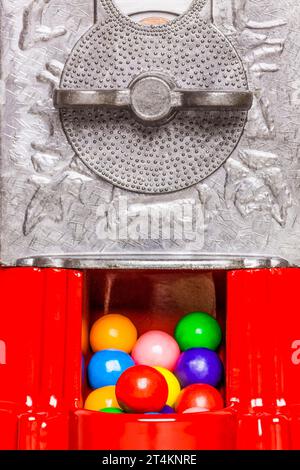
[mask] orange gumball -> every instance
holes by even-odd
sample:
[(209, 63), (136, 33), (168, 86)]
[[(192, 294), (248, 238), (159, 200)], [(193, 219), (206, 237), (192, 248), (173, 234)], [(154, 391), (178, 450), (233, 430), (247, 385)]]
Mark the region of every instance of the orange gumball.
[(116, 349), (130, 353), (132, 350), (137, 340), (137, 329), (131, 321), (130, 319), (120, 314), (106, 314), (97, 320), (92, 327), (90, 334), (90, 342), (92, 350), (95, 352), (105, 349)]
[(106, 387), (99, 388), (91, 392), (88, 396), (85, 402), (84, 408), (88, 410), (95, 411), (99, 411), (104, 408), (120, 408), (115, 394), (115, 386), (104, 386)]

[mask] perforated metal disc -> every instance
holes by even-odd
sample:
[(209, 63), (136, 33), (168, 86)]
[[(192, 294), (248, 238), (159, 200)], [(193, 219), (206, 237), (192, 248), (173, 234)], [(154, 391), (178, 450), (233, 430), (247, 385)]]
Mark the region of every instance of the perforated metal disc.
[[(219, 168), (230, 155), (237, 144), (243, 131), (247, 113), (242, 111), (201, 112), (197, 111), (179, 112), (172, 122), (160, 127), (149, 128), (139, 123), (125, 110), (65, 109), (61, 113), (64, 129), (71, 144), (78, 155), (94, 172), (118, 186), (133, 191), (152, 193), (163, 193), (183, 189), (200, 181)], [(211, 90), (238, 91), (247, 90), (247, 81), (244, 69), (234, 48), (214, 26), (201, 19), (197, 10), (166, 25), (153, 27), (135, 24), (128, 18), (114, 12), (90, 29), (74, 48), (66, 64), (61, 81), (61, 89), (126, 89), (136, 76), (147, 71), (156, 71), (168, 76), (180, 88)]]

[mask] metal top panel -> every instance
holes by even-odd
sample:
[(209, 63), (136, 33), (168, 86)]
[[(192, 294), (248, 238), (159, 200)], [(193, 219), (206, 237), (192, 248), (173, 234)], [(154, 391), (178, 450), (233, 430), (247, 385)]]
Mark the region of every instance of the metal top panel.
[[(106, 263), (107, 259), (129, 265), (131, 259), (142, 265), (154, 253), (157, 260), (167, 257), (166, 263), (183, 266), (207, 254), (213, 258), (222, 253), (225, 260), (234, 255), (252, 259), (281, 257), (293, 264), (300, 264), (299, 174), (300, 84), (300, 5), (298, 0), (214, 0), (212, 9), (208, 0), (203, 9), (203, 18), (210, 22), (213, 10), (214, 25), (231, 43), (241, 58), (254, 99), (241, 140), (227, 161), (212, 174), (189, 188), (162, 195), (140, 194), (118, 188), (100, 177), (83, 163), (70, 146), (63, 131), (59, 113), (53, 106), (53, 90), (59, 86), (64, 67), (73, 48), (94, 22), (94, 1), (70, 0), (7, 0), (1, 3), (1, 98), (3, 103), (1, 121), (1, 262), (6, 265), (14, 265), (19, 258), (49, 260), (53, 265), (72, 258), (75, 264), (89, 253), (88, 262)], [(144, 16), (158, 17), (157, 6), (161, 2), (153, 2), (153, 11), (141, 12), (140, 1), (120, 0), (133, 20), (140, 21)], [(172, 0), (164, 3), (161, 17), (169, 19), (181, 14), (190, 2)], [(176, 6), (172, 14), (171, 4)]]
[[(223, 109), (220, 104), (216, 111), (182, 110), (164, 125), (146, 126), (139, 121), (146, 112), (140, 112), (138, 122), (126, 107), (119, 109), (95, 106), (77, 106), (75, 98), (75, 106), (62, 109), (61, 118), (65, 133), (74, 151), (91, 170), (112, 184), (127, 190), (145, 193), (160, 194), (181, 190), (199, 183), (218, 169), (228, 158), (236, 147), (243, 132), (247, 117), (246, 111)], [(96, 25), (82, 37), (71, 52), (63, 70), (60, 89), (78, 98), (78, 91), (114, 90), (135, 89), (133, 84), (141, 76), (147, 75), (153, 78), (157, 71), (172, 82), (172, 89), (200, 90), (210, 92), (242, 92), (248, 89), (246, 74), (242, 64), (233, 46), (213, 25), (202, 18), (201, 13), (205, 0), (194, 0), (190, 11), (169, 23), (155, 27), (137, 23), (115, 9), (111, 0), (98, 0), (99, 8), (105, 8), (102, 19), (99, 13)], [(166, 93), (166, 86), (159, 88), (158, 80), (148, 89), (144, 79), (141, 83), (138, 95), (145, 105), (142, 109), (155, 108), (164, 101), (171, 109), (170, 94)], [(136, 109), (134, 97), (131, 93), (132, 111)]]
[(195, 254), (177, 255), (170, 253), (166, 253), (159, 256), (155, 254), (139, 255), (124, 255), (115, 257), (111, 255), (101, 255), (96, 257), (94, 253), (80, 255), (72, 254), (68, 257), (64, 256), (43, 256), (34, 258), (26, 258), (19, 260), (16, 265), (26, 267), (48, 267), (86, 269), (159, 269), (167, 270), (171, 269), (182, 270), (230, 270), (247, 269), (282, 268), (291, 267), (289, 263), (285, 260), (277, 257), (269, 258), (262, 256), (230, 256), (222, 254), (212, 256), (209, 254), (203, 254), (199, 255)]

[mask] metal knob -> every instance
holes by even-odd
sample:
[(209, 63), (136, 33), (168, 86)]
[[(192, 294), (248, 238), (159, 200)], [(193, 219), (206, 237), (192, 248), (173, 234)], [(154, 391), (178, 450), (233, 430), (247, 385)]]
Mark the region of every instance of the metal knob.
[(251, 108), (253, 100), (253, 94), (249, 91), (213, 91), (178, 89), (173, 81), (161, 74), (157, 73), (146, 73), (138, 76), (130, 85), (128, 89), (116, 90), (91, 90), (69, 89), (56, 89), (54, 93), (54, 106), (59, 109), (63, 108), (92, 107), (125, 108), (131, 110), (136, 119), (146, 125), (160, 125), (170, 121), (180, 109), (184, 110), (195, 109), (201, 111), (216, 111), (224, 109), (246, 111)]

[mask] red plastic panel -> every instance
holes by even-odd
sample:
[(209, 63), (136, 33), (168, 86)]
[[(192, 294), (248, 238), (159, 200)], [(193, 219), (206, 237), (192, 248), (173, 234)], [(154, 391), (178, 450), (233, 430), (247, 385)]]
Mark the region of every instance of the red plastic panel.
[[(17, 426), (18, 424), (17, 411), (14, 405), (10, 403), (4, 402), (6, 403), (0, 403), (0, 450), (15, 450), (17, 447)], [(0, 385), (3, 387), (3, 384)]]
[(290, 417), (276, 413), (253, 412), (255, 413), (243, 414), (244, 413), (238, 414), (237, 440), (236, 445), (238, 450), (288, 450), (292, 448)]
[[(300, 302), (297, 292), (300, 276), (300, 269), (249, 270), (232, 272), (215, 278), (217, 291), (222, 290), (221, 302), (217, 302), (218, 313), (224, 314), (223, 299), (227, 287), (226, 364), (226, 388), (228, 408), (222, 412), (153, 417), (142, 415), (116, 415), (77, 410), (81, 386), (81, 321), (87, 312), (82, 300), (88, 287), (83, 273), (71, 270), (51, 269), (7, 268), (0, 271), (0, 449), (68, 449), (71, 437), (71, 448), (88, 449), (300, 449)], [(163, 297), (156, 294), (156, 283), (151, 286), (151, 309), (145, 307), (143, 317), (147, 329), (146, 319), (156, 311), (157, 300)], [(184, 299), (178, 285), (187, 286), (179, 282), (184, 273), (173, 273), (177, 280), (178, 299)], [(87, 291), (90, 305), (101, 307), (99, 302)], [(95, 272), (96, 285), (101, 287), (101, 275)], [(164, 308), (171, 320), (172, 303)], [(140, 310), (132, 301), (128, 307), (136, 308), (136, 319)], [(201, 273), (188, 273), (196, 279)], [(191, 285), (197, 285), (190, 276)], [(185, 302), (179, 308), (184, 311)]]
[(300, 299), (297, 293), (300, 280), (300, 270), (296, 269), (236, 271), (228, 274), (227, 343), (227, 396), (228, 404), (233, 404), (238, 416), (237, 447), (241, 449), (282, 449), (299, 448), (299, 417), (298, 407), (300, 399)]
[(65, 410), (61, 413), (48, 413), (44, 412), (36, 413), (27, 413), (19, 416), (18, 421), (18, 437), (17, 448), (20, 450), (67, 450), (69, 447), (69, 431), (70, 425), (69, 414), (67, 410)]
[[(64, 409), (65, 417), (78, 403), (80, 397), (81, 379), (81, 328), (83, 281), (83, 274), (79, 272), (54, 269), (9, 268), (0, 270), (0, 332), (1, 336), (0, 373), (0, 406), (4, 409), (8, 408), (5, 402), (11, 402), (10, 407), (14, 406), (16, 414), (41, 411), (54, 416)], [(26, 429), (32, 429), (36, 426), (31, 414), (25, 427), (26, 416), (20, 418), (18, 440), (22, 448), (27, 448), (27, 438), (19, 435), (26, 433)], [(51, 446), (60, 447), (62, 442), (67, 443), (65, 433), (67, 427), (53, 426), (54, 433)], [(5, 420), (0, 420), (0, 436), (5, 435)], [(7, 442), (0, 440), (0, 448), (7, 448)], [(29, 449), (34, 448), (30, 437)], [(36, 438), (37, 449), (41, 441)]]
[(79, 410), (74, 414), (71, 437), (72, 448), (83, 450), (125, 450), (193, 450), (197, 449), (210, 450), (216, 449), (225, 450), (234, 449), (236, 442), (235, 432), (236, 428), (236, 417), (229, 411), (183, 415), (164, 415), (160, 418), (152, 417), (145, 415), (117, 415)]
[(291, 430), (291, 448), (295, 450), (300, 450), (300, 405), (296, 406), (291, 407), (290, 432)]
[(246, 409), (261, 408), (265, 410), (277, 408), (282, 409), (287, 405), (300, 404), (300, 298), (298, 294), (298, 287), (300, 283), (300, 269), (236, 271), (228, 274), (227, 345), (227, 393), (228, 403), (239, 401), (241, 407)]

